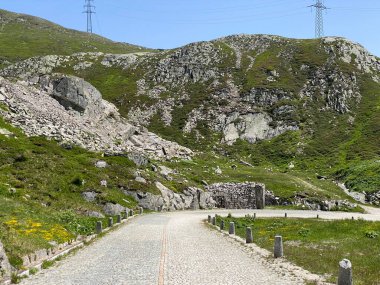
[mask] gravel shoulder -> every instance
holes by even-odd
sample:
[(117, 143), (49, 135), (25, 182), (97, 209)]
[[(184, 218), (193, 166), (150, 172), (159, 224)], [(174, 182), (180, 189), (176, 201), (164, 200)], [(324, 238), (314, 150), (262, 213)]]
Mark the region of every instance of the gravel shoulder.
[(304, 284), (305, 272), (280, 261), (271, 261), (258, 248), (242, 246), (238, 239), (227, 238), (217, 231), (212, 230), (206, 226), (203, 221), (210, 214), (216, 214), (226, 215), (230, 212), (237, 216), (243, 216), (248, 213), (256, 212), (258, 217), (266, 217), (283, 216), (286, 211), (289, 217), (312, 217), (319, 214), (321, 218), (340, 219), (355, 217), (371, 220), (380, 220), (380, 214), (375, 213), (370, 215), (331, 212), (327, 213), (303, 211), (252, 210), (175, 212), (143, 215), (136, 218), (76, 253), (60, 262), (55, 266), (25, 280), (21, 284), (38, 285), (42, 284), (69, 285), (124, 284), (122, 285), (153, 284), (163, 285), (170, 284), (268, 284)]

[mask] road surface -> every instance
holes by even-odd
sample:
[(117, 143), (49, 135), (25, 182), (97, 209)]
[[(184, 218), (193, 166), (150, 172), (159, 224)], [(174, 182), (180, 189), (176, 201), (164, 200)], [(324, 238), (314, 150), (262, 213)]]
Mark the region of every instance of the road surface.
[[(66, 258), (56, 266), (24, 280), (21, 284), (30, 285), (95, 285), (99, 284), (120, 285), (143, 285), (190, 284), (194, 285), (219, 284), (227, 285), (250, 284), (268, 284), (273, 285), (304, 284), (304, 279), (293, 272), (286, 272), (286, 269), (276, 271), (273, 266), (268, 266), (268, 261), (259, 255), (253, 254), (233, 240), (225, 237), (217, 231), (212, 230), (204, 225), (203, 221), (208, 215), (217, 213), (224, 215), (230, 212), (237, 216), (256, 212), (258, 217), (284, 216), (285, 211), (271, 210), (223, 210), (216, 211), (196, 211), (149, 214), (137, 217), (73, 255)], [(376, 211), (369, 215), (332, 212), (286, 211), (289, 217), (315, 217), (318, 213), (321, 218), (336, 219), (359, 217), (370, 220), (380, 220), (380, 212)]]

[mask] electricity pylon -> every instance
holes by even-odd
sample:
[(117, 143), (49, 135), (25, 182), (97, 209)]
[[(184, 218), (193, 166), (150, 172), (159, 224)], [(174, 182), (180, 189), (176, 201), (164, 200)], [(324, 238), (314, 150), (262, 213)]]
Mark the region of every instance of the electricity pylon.
[(84, 7), (85, 9), (83, 13), (86, 13), (87, 15), (87, 32), (91, 34), (92, 34), (93, 31), (92, 26), (92, 14), (95, 14), (95, 6), (91, 3), (95, 0), (85, 0), (85, 4)]

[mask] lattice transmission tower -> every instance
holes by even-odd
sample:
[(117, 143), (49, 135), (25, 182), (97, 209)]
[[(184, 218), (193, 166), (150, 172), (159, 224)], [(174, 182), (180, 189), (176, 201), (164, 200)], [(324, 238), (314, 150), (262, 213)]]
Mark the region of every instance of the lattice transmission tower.
[(93, 4), (94, 0), (85, 0), (85, 2), (84, 9), (85, 9), (83, 13), (87, 14), (87, 32), (91, 34), (92, 34), (93, 31), (92, 26), (92, 14), (95, 14), (95, 7)]
[(324, 0), (316, 0), (316, 3), (313, 5), (308, 6), (316, 9), (315, 29), (315, 36), (316, 38), (320, 38), (324, 36), (324, 26), (323, 15), (323, 11), (329, 9), (323, 4)]

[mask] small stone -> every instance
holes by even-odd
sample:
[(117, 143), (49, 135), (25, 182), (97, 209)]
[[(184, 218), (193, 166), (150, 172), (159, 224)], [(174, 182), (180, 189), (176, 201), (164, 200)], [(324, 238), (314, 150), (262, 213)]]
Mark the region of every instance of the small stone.
[(140, 183), (145, 184), (147, 183), (146, 179), (143, 179), (145, 178), (138, 176), (140, 177), (136, 177), (135, 180), (135, 181)]
[(100, 160), (96, 162), (95, 165), (97, 168), (106, 168), (108, 166), (107, 162), (103, 161), (104, 160)]
[(90, 202), (94, 202), (95, 201), (98, 194), (96, 192), (92, 191), (90, 192), (84, 192), (83, 191), (82, 196), (86, 201)]
[(105, 180), (101, 180), (100, 185), (104, 187), (107, 187), (107, 181)]

